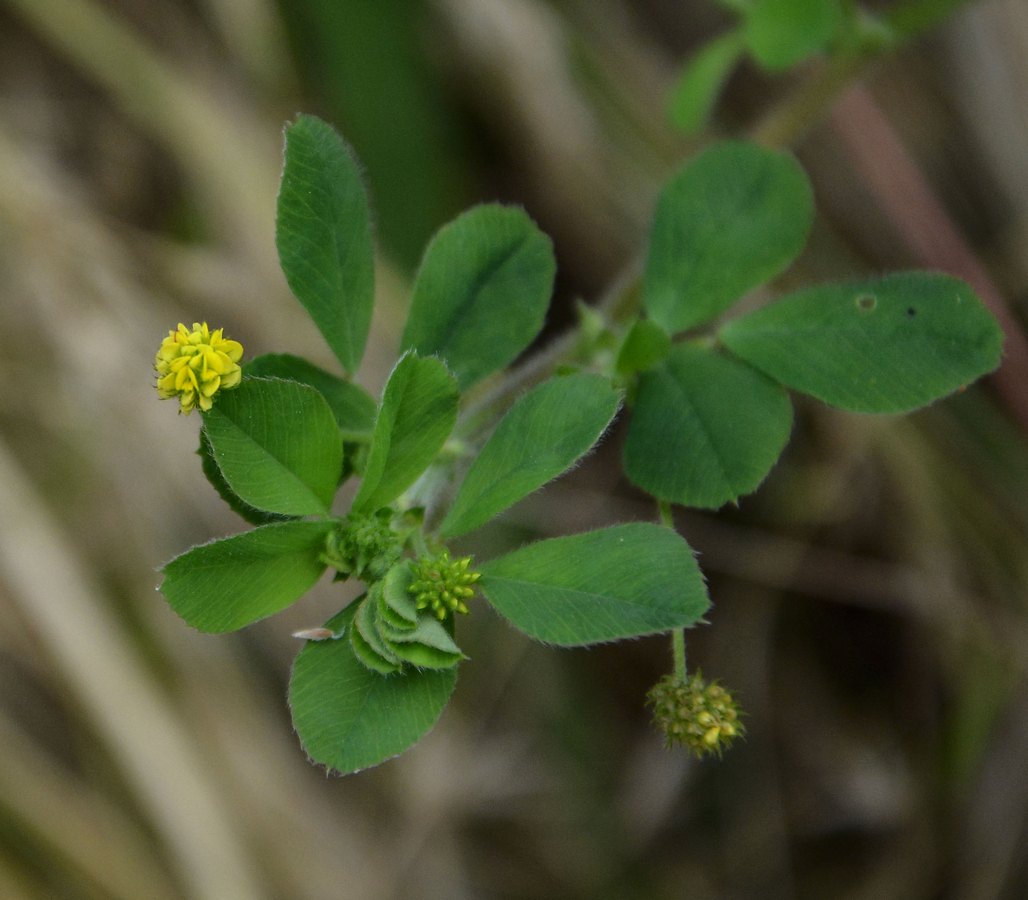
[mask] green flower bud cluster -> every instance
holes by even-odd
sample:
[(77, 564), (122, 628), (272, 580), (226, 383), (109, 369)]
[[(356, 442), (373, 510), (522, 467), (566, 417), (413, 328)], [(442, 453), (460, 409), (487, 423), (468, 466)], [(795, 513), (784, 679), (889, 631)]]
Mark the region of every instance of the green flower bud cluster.
[(393, 526), (394, 513), (391, 509), (385, 508), (374, 513), (365, 515), (348, 514), (328, 536), (322, 560), (337, 570), (339, 581), (354, 577), (369, 583), (379, 580), (401, 559), (405, 536), (396, 531)]
[(717, 682), (706, 682), (699, 671), (683, 681), (674, 675), (665, 675), (647, 694), (647, 703), (652, 708), (655, 726), (665, 735), (667, 746), (680, 745), (684, 746), (700, 757), (710, 754), (720, 755), (734, 740), (746, 732), (740, 720), (740, 710), (729, 692)]
[(414, 596), (417, 610), (429, 610), (441, 621), (453, 612), (465, 614), (469, 611), (466, 603), (475, 593), (473, 586), (480, 578), (482, 574), (470, 570), (471, 556), (453, 560), (446, 549), (436, 555), (419, 558), (414, 564), (414, 578), (408, 589)]

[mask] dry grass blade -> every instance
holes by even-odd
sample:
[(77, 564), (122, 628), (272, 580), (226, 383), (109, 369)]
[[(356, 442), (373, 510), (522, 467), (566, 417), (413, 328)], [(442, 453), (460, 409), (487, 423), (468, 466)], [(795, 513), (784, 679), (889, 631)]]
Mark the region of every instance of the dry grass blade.
[(195, 744), (183, 730), (166, 700), (80, 564), (74, 547), (52, 517), (5, 446), (0, 446), (0, 570), (25, 616), (45, 644), (53, 666), (105, 738), (111, 752), (172, 853), (177, 874), (196, 897), (255, 898), (263, 896), (240, 841), (240, 835)]

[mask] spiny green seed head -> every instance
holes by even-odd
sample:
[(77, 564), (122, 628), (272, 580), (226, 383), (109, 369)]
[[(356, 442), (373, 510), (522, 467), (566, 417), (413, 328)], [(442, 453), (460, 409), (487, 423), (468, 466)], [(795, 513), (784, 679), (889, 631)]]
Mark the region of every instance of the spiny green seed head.
[(467, 601), (474, 596), (475, 590), (472, 586), (481, 578), (480, 573), (470, 570), (471, 556), (455, 560), (450, 558), (449, 551), (443, 550), (437, 555), (419, 558), (413, 565), (414, 577), (407, 590), (414, 595), (417, 610), (430, 609), (439, 620), (443, 620), (451, 613), (468, 613)]
[(392, 510), (384, 509), (369, 515), (347, 515), (328, 536), (322, 559), (329, 565), (337, 569), (342, 577), (355, 577), (367, 582), (378, 581), (400, 558), (403, 551), (402, 537), (391, 528)]
[(672, 675), (665, 675), (647, 694), (647, 704), (652, 708), (655, 726), (663, 732), (668, 746), (683, 745), (699, 757), (711, 754), (720, 755), (736, 738), (744, 735), (745, 729), (740, 720), (740, 710), (728, 691), (716, 682), (707, 683), (698, 671), (683, 681)]

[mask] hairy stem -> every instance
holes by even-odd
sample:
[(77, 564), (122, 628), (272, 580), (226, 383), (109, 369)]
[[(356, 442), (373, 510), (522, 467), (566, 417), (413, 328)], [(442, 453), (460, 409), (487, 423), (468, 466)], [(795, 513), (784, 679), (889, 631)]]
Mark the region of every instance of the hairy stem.
[(672, 631), (672, 647), (674, 666), (674, 673), (677, 680), (683, 682), (687, 679), (685, 641), (683, 628), (679, 628)]
[[(826, 116), (841, 94), (876, 60), (934, 25), (970, 0), (910, 0), (893, 8), (884, 18), (884, 32), (869, 28), (850, 45), (839, 50), (751, 129), (749, 139), (769, 147), (785, 147), (793, 145)], [(572, 362), (582, 346), (583, 330), (580, 325), (569, 330), (517, 367), (463, 413), (455, 434), (463, 442), (473, 446), (488, 434), (520, 393), (550, 376), (560, 365)], [(635, 257), (597, 302), (595, 308), (615, 327), (631, 321), (642, 310), (642, 291), (643, 257)], [(445, 506), (445, 498), (433, 496), (434, 518), (439, 516)]]
[(780, 148), (795, 144), (825, 116), (841, 92), (853, 82), (874, 56), (868, 54), (855, 54), (834, 58), (823, 65), (817, 75), (803, 82), (796, 91), (769, 112), (750, 132), (750, 139), (767, 147)]
[[(674, 674), (677, 680), (684, 682), (687, 676), (684, 631), (683, 627), (672, 630), (671, 634), (674, 669)], [(668, 501), (657, 499), (658, 517), (661, 524), (669, 528), (674, 528), (672, 506)]]
[(877, 24), (867, 18), (859, 24), (852, 45), (841, 48), (810, 77), (803, 82), (751, 130), (750, 138), (766, 146), (780, 148), (795, 144), (828, 113), (838, 97), (875, 61), (895, 51), (899, 46), (936, 26), (946, 17), (972, 0), (909, 0), (892, 7)]
[(969, 4), (972, 0), (909, 0), (906, 2), (897, 4), (885, 14), (884, 21), (898, 38), (905, 39), (914, 37), (932, 28), (961, 7)]

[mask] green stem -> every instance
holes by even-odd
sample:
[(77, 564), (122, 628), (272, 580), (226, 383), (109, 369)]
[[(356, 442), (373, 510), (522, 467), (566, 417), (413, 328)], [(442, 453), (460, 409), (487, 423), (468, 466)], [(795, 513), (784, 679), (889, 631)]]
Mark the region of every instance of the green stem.
[[(581, 325), (567, 331), (521, 365), (509, 371), (506, 376), (478, 401), (470, 405), (461, 415), (451, 440), (456, 440), (463, 449), (463, 459), (471, 458), (497, 423), (521, 393), (549, 377), (559, 366), (572, 358), (581, 341)], [(451, 477), (458, 460), (454, 458), (445, 468), (437, 466), (437, 476), (430, 485), (422, 484), (416, 485), (417, 499), (426, 509), (426, 527), (434, 527), (443, 517), (453, 497), (456, 481)]]
[[(582, 326), (578, 325), (564, 333), (512, 371), (487, 394), (468, 408), (462, 415), (455, 434), (460, 439), (471, 444), (488, 432), (517, 396), (526, 389), (546, 379), (561, 365), (573, 360), (582, 343)], [(597, 301), (595, 308), (611, 325), (618, 326), (631, 320), (637, 315), (641, 306), (641, 285), (642, 257), (636, 257), (621, 273)]]
[(825, 63), (818, 76), (805, 81), (790, 95), (759, 122), (749, 135), (752, 140), (765, 146), (775, 148), (787, 147), (793, 145), (823, 118), (841, 92), (853, 82), (874, 55), (867, 53), (836, 57)]
[(414, 551), (417, 557), (426, 557), (432, 555), (426, 541), (424, 533), (419, 529), (415, 529), (411, 534), (410, 541), (411, 547)]
[[(885, 15), (885, 33), (868, 24), (863, 33), (857, 32), (855, 42), (828, 60), (754, 127), (749, 135), (752, 140), (770, 147), (787, 147), (795, 144), (822, 119), (840, 94), (873, 62), (906, 40), (934, 25), (945, 16), (970, 0), (907, 0)], [(511, 372), (462, 415), (454, 436), (473, 446), (487, 434), (520, 393), (548, 377), (563, 363), (570, 362), (581, 345), (582, 329), (578, 327), (570, 330)], [(638, 315), (642, 305), (642, 287), (643, 257), (636, 257), (598, 301), (595, 308), (614, 325), (626, 322)], [(670, 526), (670, 510), (661, 508), (661, 521)], [(730, 6), (745, 6), (745, 0), (727, 0)]]
[[(677, 680), (684, 682), (687, 676), (684, 628), (678, 628), (671, 631), (673, 660), (674, 664), (674, 674)], [(670, 502), (658, 498), (657, 502), (658, 510), (658, 517), (661, 524), (669, 528), (674, 528), (672, 507)]]
[(684, 628), (680, 628), (672, 630), (672, 648), (674, 664), (674, 673), (677, 680), (683, 682), (687, 679), (686, 658), (684, 632)]
[(456, 437), (469, 444), (473, 444), (490, 429), (521, 392), (545, 379), (563, 362), (570, 356), (580, 337), (580, 328), (575, 328), (562, 335), (541, 351), (513, 370), (482, 399), (468, 408), (462, 416), (456, 432)]
[(933, 27), (960, 7), (968, 4), (972, 0), (909, 0), (895, 6), (876, 22), (868, 16), (859, 23), (853, 44), (836, 52), (816, 73), (801, 84), (751, 130), (750, 139), (767, 146), (778, 148), (794, 145), (823, 118), (838, 96), (864, 72), (871, 63), (893, 51), (899, 46)]
[(966, 5), (972, 0), (909, 0), (894, 7), (883, 16), (884, 21), (899, 39), (909, 39), (932, 28), (961, 7)]

